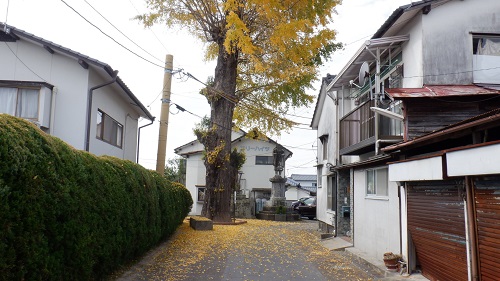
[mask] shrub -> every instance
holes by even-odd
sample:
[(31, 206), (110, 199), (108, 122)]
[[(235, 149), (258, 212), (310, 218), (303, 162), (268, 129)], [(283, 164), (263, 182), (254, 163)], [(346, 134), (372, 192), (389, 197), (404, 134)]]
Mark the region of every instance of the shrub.
[(154, 171), (148, 170), (130, 161), (109, 157), (98, 157), (86, 152), (76, 150), (57, 138), (47, 135), (28, 122), (5, 114), (0, 114), (0, 280), (31, 280), (35, 279), (68, 280), (101, 279), (121, 265), (141, 255), (173, 233), (189, 212), (192, 202), (189, 191), (182, 185), (166, 181), (163, 177)]

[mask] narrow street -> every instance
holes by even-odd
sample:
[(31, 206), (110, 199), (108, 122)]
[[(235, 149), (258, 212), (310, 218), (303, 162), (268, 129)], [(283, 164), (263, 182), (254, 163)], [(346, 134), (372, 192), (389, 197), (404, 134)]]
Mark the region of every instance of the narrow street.
[(225, 225), (215, 225), (213, 231), (196, 231), (190, 228), (187, 219), (179, 228), (172, 238), (152, 251), (136, 264), (126, 270), (115, 274), (112, 279), (121, 281), (136, 280), (296, 280), (376, 280), (383, 278), (380, 273), (364, 269), (356, 265), (346, 253), (341, 251), (331, 251), (320, 244), (316, 221), (305, 220), (297, 222), (277, 222), (257, 220), (248, 220), (246, 224), (229, 226)]

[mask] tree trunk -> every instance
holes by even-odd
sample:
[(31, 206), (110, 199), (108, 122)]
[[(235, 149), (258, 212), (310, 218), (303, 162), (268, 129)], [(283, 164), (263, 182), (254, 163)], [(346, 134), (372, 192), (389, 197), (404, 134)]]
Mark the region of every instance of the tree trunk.
[(237, 99), (235, 95), (238, 53), (228, 55), (221, 41), (219, 45), (219, 53), (215, 73), (213, 89), (208, 89), (208, 98), (211, 108), (211, 127), (204, 139), (203, 143), (205, 147), (206, 154), (205, 158), (206, 176), (206, 183), (205, 198), (202, 210), (202, 216), (209, 218), (216, 222), (231, 222), (231, 196), (235, 182), (233, 169), (230, 165), (231, 140), (232, 126), (232, 118)]

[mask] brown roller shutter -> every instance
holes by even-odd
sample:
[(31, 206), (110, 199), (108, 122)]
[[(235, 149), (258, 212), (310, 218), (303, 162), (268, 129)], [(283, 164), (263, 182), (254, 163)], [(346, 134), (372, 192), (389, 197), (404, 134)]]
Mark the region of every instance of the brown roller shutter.
[(425, 182), (414, 182), (408, 183), (408, 229), (414, 244), (417, 256), (423, 275), (431, 280), (468, 280), (466, 245), (463, 192), (463, 181), (427, 181)]
[(499, 280), (500, 276), (500, 197), (500, 177), (485, 177), (474, 180), (475, 192), (476, 222), (478, 246), (480, 276), (482, 281), (495, 280)]

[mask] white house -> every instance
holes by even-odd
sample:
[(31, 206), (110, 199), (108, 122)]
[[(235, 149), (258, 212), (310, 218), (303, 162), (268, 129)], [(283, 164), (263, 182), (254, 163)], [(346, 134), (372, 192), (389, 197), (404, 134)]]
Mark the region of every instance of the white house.
[(296, 201), (301, 198), (311, 196), (315, 196), (317, 188), (316, 187), (316, 181), (317, 175), (297, 174), (292, 174), (287, 180), (285, 184), (286, 188), (285, 196), (287, 201), (291, 203), (291, 202)]
[(138, 121), (141, 117), (153, 122), (154, 118), (137, 98), (109, 65), (14, 27), (0, 24), (0, 59), (1, 63), (0, 74), (0, 112), (10, 114), (30, 120), (46, 132), (61, 139), (77, 149), (85, 150), (97, 155), (109, 155), (136, 162), (138, 157), (138, 137), (140, 130)]
[[(251, 199), (252, 207), (258, 197), (271, 192), (271, 182), (268, 180), (275, 175), (273, 163), (273, 150), (278, 144), (274, 141), (270, 139), (263, 140), (259, 139), (247, 138), (244, 131), (232, 131), (232, 149), (236, 149), (245, 153), (246, 157), (246, 161), (242, 167), (239, 180), (242, 194)], [(206, 170), (204, 165), (203, 154), (204, 147), (197, 139), (184, 145), (174, 149), (176, 154), (186, 158), (186, 186), (192, 195), (194, 203), (190, 215), (200, 215), (203, 204), (203, 198), (205, 190)], [(292, 156), (292, 152), (285, 148), (285, 160)], [(253, 211), (251, 215), (256, 215)]]
[[(372, 37), (364, 43), (347, 64), (325, 87), (325, 80), (319, 96), (311, 126), (318, 131), (318, 178), (324, 179), (318, 182), (318, 219), (325, 229), (340, 235), (350, 235), (355, 249), (372, 258), (381, 260), (384, 252), (402, 253), (404, 259), (415, 262), (431, 278), (442, 280), (464, 280), (463, 275), (453, 275), (453, 266), (436, 266), (436, 258), (446, 262), (466, 256), (465, 250), (460, 256), (435, 255), (428, 259), (421, 253), (415, 260), (415, 245), (408, 230), (418, 218), (427, 216), (424, 209), (420, 209), (419, 217), (411, 216), (408, 212), (408, 200), (413, 194), (399, 182), (391, 181), (387, 164), (397, 160), (398, 154), (383, 152), (384, 147), (411, 140), (493, 109), (496, 92), (487, 88), (498, 88), (500, 73), (498, 50), (500, 6), (496, 0), (466, 1), (452, 0), (425, 0), (411, 3), (396, 9)], [(350, 204), (350, 228), (339, 225), (339, 208)], [(432, 268), (448, 268), (446, 275), (439, 275)], [(466, 263), (461, 263), (460, 274), (467, 273)], [(436, 247), (427, 247), (425, 255), (433, 251), (437, 252)], [(437, 241), (443, 245), (453, 235)], [(415, 167), (409, 168), (414, 174), (419, 174)], [(404, 154), (400, 157), (411, 157), (414, 155)], [(328, 196), (337, 190), (336, 196)]]

